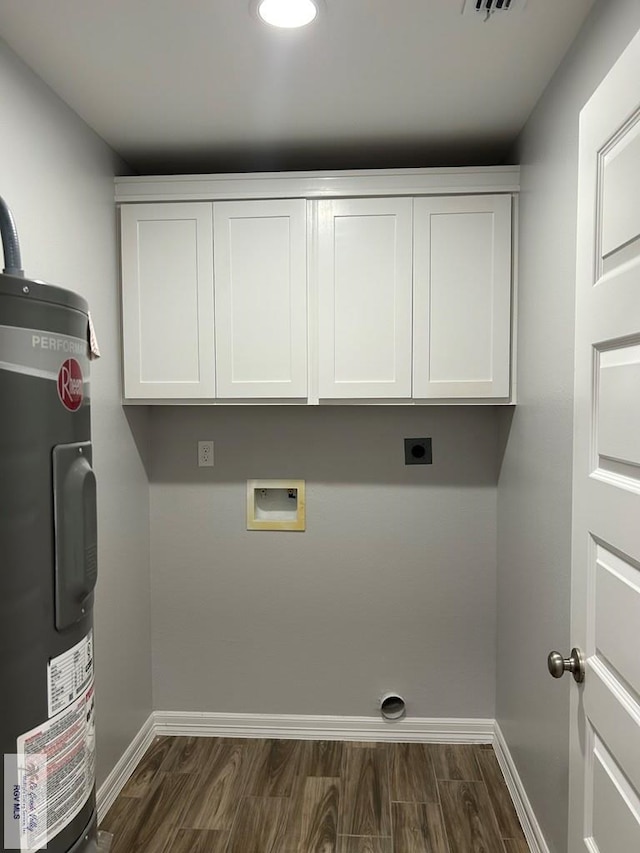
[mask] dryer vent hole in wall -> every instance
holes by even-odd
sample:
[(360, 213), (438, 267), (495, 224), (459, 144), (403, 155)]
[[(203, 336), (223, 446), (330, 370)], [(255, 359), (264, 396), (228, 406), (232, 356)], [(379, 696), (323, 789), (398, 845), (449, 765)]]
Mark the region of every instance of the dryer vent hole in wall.
[(400, 695), (393, 693), (386, 693), (381, 698), (379, 704), (381, 715), (385, 721), (397, 721), (405, 717), (406, 713), (406, 706), (405, 701)]
[(429, 436), (425, 438), (408, 438), (404, 439), (404, 443), (405, 465), (428, 465), (432, 464), (432, 440)]

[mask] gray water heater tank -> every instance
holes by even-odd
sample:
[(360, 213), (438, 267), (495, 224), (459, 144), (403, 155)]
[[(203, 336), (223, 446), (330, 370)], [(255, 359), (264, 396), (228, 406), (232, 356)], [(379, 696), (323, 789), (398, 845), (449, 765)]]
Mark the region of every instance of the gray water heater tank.
[(61, 289), (12, 274), (0, 276), (0, 736), (4, 761), (4, 851), (48, 849), (49, 853), (86, 853), (96, 850), (94, 689), (93, 684), (93, 595), (97, 574), (96, 525), (96, 483), (92, 468), (87, 304), (81, 297)]

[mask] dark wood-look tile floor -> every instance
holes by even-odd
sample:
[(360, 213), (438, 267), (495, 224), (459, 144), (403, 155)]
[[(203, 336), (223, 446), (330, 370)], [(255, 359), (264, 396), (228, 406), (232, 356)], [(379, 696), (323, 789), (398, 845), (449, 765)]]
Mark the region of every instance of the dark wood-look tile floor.
[(389, 744), (212, 738), (160, 737), (155, 740), (100, 826), (115, 837), (111, 853), (528, 853), (528, 848), (494, 753), (490, 746), (435, 744)]

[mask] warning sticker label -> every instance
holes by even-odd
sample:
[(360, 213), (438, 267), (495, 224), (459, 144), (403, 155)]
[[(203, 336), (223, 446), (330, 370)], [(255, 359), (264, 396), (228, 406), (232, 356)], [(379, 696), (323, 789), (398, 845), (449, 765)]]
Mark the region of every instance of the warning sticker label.
[[(40, 810), (39, 843), (45, 845), (67, 826), (81, 810), (92, 792), (95, 781), (95, 715), (94, 688), (92, 683), (82, 696), (53, 718), (18, 738), (17, 747), (19, 766), (29, 766), (35, 756), (46, 756), (45, 767), (39, 769), (46, 774), (46, 802)], [(22, 850), (35, 849), (27, 846), (26, 838)]]
[(48, 716), (52, 717), (84, 693), (94, 677), (93, 648), (93, 634), (91, 630), (88, 635), (76, 645), (57, 657), (51, 659), (48, 665)]

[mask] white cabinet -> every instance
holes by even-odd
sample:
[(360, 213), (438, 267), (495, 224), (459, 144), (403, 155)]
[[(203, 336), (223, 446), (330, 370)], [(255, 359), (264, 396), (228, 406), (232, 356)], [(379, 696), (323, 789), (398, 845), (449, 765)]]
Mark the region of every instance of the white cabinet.
[(504, 195), (467, 196), (420, 198), (414, 201), (413, 397), (446, 399), (485, 398), (508, 398), (510, 393), (511, 292), (511, 197)]
[(320, 201), (317, 206), (317, 278), (319, 313), (319, 398), (352, 398), (403, 398), (453, 400), (508, 399), (510, 391), (511, 294), (511, 198), (505, 194), (449, 197), (348, 199)]
[(212, 212), (211, 203), (170, 203), (129, 205), (123, 207), (121, 213), (121, 238), (123, 293), (123, 352), (125, 397), (136, 399), (212, 398), (215, 394)]
[(267, 401), (300, 403), (363, 402), (470, 403), (511, 402), (512, 312), (512, 205), (517, 186), (517, 168), (469, 170), (392, 170), (376, 172), (310, 173), (117, 179), (122, 228), (124, 395), (126, 402), (228, 402)]
[(317, 212), (317, 277), (319, 322), (318, 349), (319, 398), (411, 398), (412, 200), (408, 198), (368, 198), (319, 201)]
[(162, 203), (123, 206), (121, 214), (122, 246), (124, 384), (126, 399), (305, 398), (307, 393), (306, 204), (304, 200), (244, 201), (209, 203)]
[(214, 244), (217, 396), (223, 398), (303, 398), (307, 397), (306, 202), (300, 199), (219, 202), (214, 204)]

